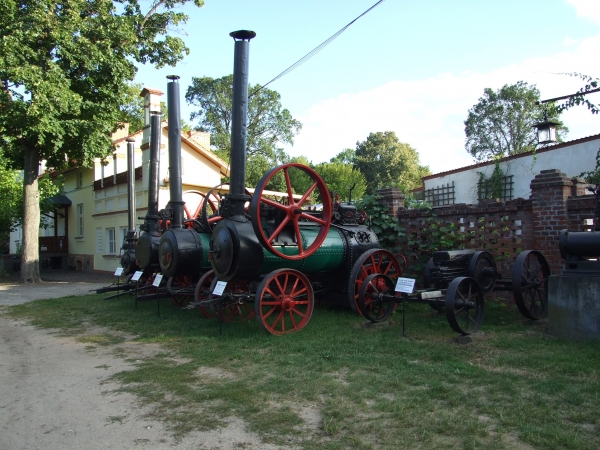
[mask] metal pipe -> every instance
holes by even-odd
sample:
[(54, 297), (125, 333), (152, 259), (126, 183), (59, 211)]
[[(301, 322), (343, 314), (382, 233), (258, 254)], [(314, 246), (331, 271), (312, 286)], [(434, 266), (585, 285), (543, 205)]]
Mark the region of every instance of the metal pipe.
[(557, 97), (540, 101), (539, 100), (538, 104), (543, 104), (559, 100), (565, 99), (569, 99), (573, 97), (581, 96), (592, 93), (596, 92), (600, 92), (600, 88), (599, 88), (591, 90), (577, 93), (564, 96)]
[(161, 117), (159, 112), (151, 112), (150, 123), (151, 129), (150, 134), (150, 157), (149, 178), (148, 201), (148, 211), (146, 217), (146, 231), (150, 233), (158, 233), (158, 223), (159, 219), (158, 212), (158, 201), (159, 155), (161, 136)]
[(229, 34), (235, 39), (234, 62), (232, 112), (231, 148), (230, 161), (231, 166), (230, 175), (230, 193), (229, 198), (232, 204), (232, 212), (234, 216), (244, 216), (244, 202), (246, 201), (245, 188), (246, 154), (247, 121), (248, 105), (248, 73), (249, 41), (257, 35), (254, 31), (240, 30)]
[(137, 239), (137, 235), (135, 227), (135, 183), (134, 148), (135, 139), (131, 138), (126, 138), (127, 146), (127, 153), (128, 175), (128, 182), (127, 189), (129, 210), (128, 208), (128, 230), (126, 238), (127, 242), (130, 244), (129, 248), (133, 249), (132, 243)]
[(178, 75), (170, 75), (166, 77), (170, 80), (167, 87), (168, 105), (168, 127), (169, 149), (169, 176), (170, 202), (173, 215), (169, 229), (183, 228), (184, 209), (183, 208), (184, 204), (182, 196), (181, 141), (181, 128)]

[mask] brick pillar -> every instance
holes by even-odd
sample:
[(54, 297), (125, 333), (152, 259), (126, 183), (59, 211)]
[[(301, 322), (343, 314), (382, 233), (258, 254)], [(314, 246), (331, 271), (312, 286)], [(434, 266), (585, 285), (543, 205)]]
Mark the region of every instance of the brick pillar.
[(404, 209), (404, 205), (405, 197), (404, 193), (398, 188), (394, 187), (379, 189), (375, 192), (380, 196), (380, 202), (389, 208), (389, 214), (393, 217), (397, 217), (399, 211)]
[(563, 262), (561, 258), (558, 243), (558, 239), (560, 231), (568, 228), (568, 216), (567, 199), (570, 197), (573, 183), (565, 174), (556, 169), (544, 170), (532, 180), (530, 186), (531, 192), (535, 248), (543, 254), (549, 263), (552, 274), (561, 274), (563, 270)]
[(571, 196), (575, 197), (580, 196), (589, 195), (591, 192), (586, 188), (591, 185), (586, 182), (584, 178), (578, 177), (571, 178), (572, 184)]

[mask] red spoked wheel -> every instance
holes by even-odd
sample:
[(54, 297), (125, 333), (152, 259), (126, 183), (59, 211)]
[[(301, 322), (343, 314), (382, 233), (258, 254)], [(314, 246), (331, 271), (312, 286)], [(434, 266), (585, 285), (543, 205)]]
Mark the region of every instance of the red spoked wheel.
[(407, 269), (408, 265), (408, 261), (406, 257), (402, 254), (395, 254), (396, 258), (399, 262), (401, 264), (401, 268), (403, 271)]
[(211, 197), (212, 190), (207, 194), (194, 190), (190, 190), (183, 193), (184, 209), (184, 223), (190, 227), (192, 227), (194, 222), (199, 220), (203, 211), (207, 210), (208, 214), (216, 214), (219, 201), (213, 194)]
[[(177, 276), (173, 277), (169, 277), (166, 285), (167, 289), (171, 295), (171, 303), (175, 306), (182, 308), (189, 303), (194, 300), (194, 296), (190, 291), (190, 287), (193, 283), (192, 278), (187, 276)], [(176, 291), (171, 294), (171, 290)]]
[(360, 289), (363, 283), (368, 276), (374, 274), (381, 274), (387, 276), (395, 284), (397, 280), (402, 274), (402, 270), (398, 261), (392, 253), (386, 250), (380, 249), (371, 249), (364, 253), (356, 260), (350, 273), (348, 288), (348, 300), (351, 307), (355, 312), (360, 314), (360, 309), (357, 304), (360, 293)]
[(382, 322), (388, 319), (392, 313), (396, 305), (394, 285), (390, 278), (377, 272), (366, 277), (359, 290), (359, 294), (357, 302), (357, 306), (361, 315), (372, 322)]
[(312, 315), (314, 307), (314, 292), (308, 278), (300, 272), (292, 269), (278, 269), (266, 275), (257, 289), (255, 299), (255, 308), (257, 320), (266, 331), (275, 335), (280, 335), (299, 331), (307, 325)]
[[(212, 283), (215, 278), (214, 272), (211, 270), (202, 275), (195, 288), (194, 297), (195, 303), (199, 303), (208, 300), (212, 291), (211, 290)], [(214, 318), (215, 316), (213, 312), (212, 307), (208, 306), (199, 305), (198, 308), (203, 315), (208, 318)]]
[(209, 209), (210, 203), (204, 202), (201, 208), (200, 222), (206, 231), (212, 231), (216, 223), (222, 219), (222, 216), (219, 215), (219, 210), (220, 200), (217, 196), (217, 194), (224, 185), (222, 184), (214, 187), (207, 193), (207, 197), (211, 199), (217, 199), (216, 205), (214, 209), (210, 208)]
[[(236, 320), (242, 321), (251, 319), (255, 317), (255, 312), (253, 307), (247, 302), (249, 295), (249, 281), (243, 280), (230, 280), (222, 294), (222, 302), (217, 302), (212, 305), (212, 309), (215, 315), (225, 322), (232, 322)], [(217, 280), (214, 279), (211, 286), (211, 292), (214, 290)]]
[[(301, 164), (293, 163), (279, 166), (266, 173), (258, 184), (253, 196), (250, 208), (250, 215), (255, 233), (262, 245), (270, 252), (285, 259), (294, 260), (304, 259), (316, 251), (322, 244), (329, 230), (331, 224), (332, 210), (331, 201), (326, 184), (314, 170)], [(287, 195), (283, 203), (265, 197), (264, 192), (270, 181), (279, 174), (284, 177)], [(302, 209), (302, 205), (307, 202), (315, 190), (319, 195), (323, 205), (322, 214), (316, 215)], [(319, 231), (314, 241), (305, 247), (300, 230), (300, 221), (318, 227)], [(307, 191), (298, 200), (294, 199), (294, 187), (291, 180), (309, 177), (311, 184)], [(271, 207), (274, 211), (273, 218), (267, 227), (261, 219), (261, 207)], [(296, 247), (299, 252), (294, 255), (285, 254), (276, 249), (277, 245), (282, 240), (286, 241), (286, 247)]]
[(153, 294), (158, 292), (158, 287), (153, 286), (154, 280), (157, 274), (155, 272), (147, 273), (145, 271), (142, 275), (136, 282), (136, 289), (137, 295), (144, 295)]

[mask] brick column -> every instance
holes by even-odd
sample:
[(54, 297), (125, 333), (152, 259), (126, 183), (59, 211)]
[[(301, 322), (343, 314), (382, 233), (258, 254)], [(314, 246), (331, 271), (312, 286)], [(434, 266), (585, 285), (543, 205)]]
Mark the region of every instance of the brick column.
[(544, 170), (532, 180), (530, 186), (531, 192), (535, 248), (543, 254), (549, 263), (552, 274), (561, 274), (563, 270), (563, 262), (561, 258), (558, 243), (558, 239), (560, 231), (568, 228), (568, 216), (567, 199), (571, 196), (572, 181), (563, 173), (556, 169)]
[(375, 192), (380, 196), (380, 202), (389, 208), (389, 214), (393, 217), (397, 217), (399, 211), (404, 209), (405, 196), (403, 192), (398, 188), (394, 187), (379, 189)]
[(575, 197), (580, 196), (590, 195), (592, 193), (586, 188), (591, 185), (586, 182), (584, 178), (578, 177), (571, 178), (572, 184), (571, 196)]

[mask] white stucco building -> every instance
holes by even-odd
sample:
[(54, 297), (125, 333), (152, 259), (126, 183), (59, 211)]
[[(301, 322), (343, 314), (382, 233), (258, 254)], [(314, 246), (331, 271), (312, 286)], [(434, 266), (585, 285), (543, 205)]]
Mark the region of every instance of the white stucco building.
[[(543, 170), (558, 169), (570, 177), (575, 177), (584, 172), (595, 170), (597, 154), (600, 150), (600, 134), (557, 144), (537, 149), (535, 153), (529, 152), (507, 157), (499, 160), (499, 165), (503, 173), (504, 201), (516, 198), (529, 198), (531, 180)], [(480, 194), (485, 194), (486, 184), (480, 185), (480, 178), (489, 179), (495, 168), (495, 162), (491, 161), (423, 177), (423, 188), (412, 191), (417, 198), (421, 198), (434, 206), (463, 203), (470, 204), (475, 204), (479, 202)]]

